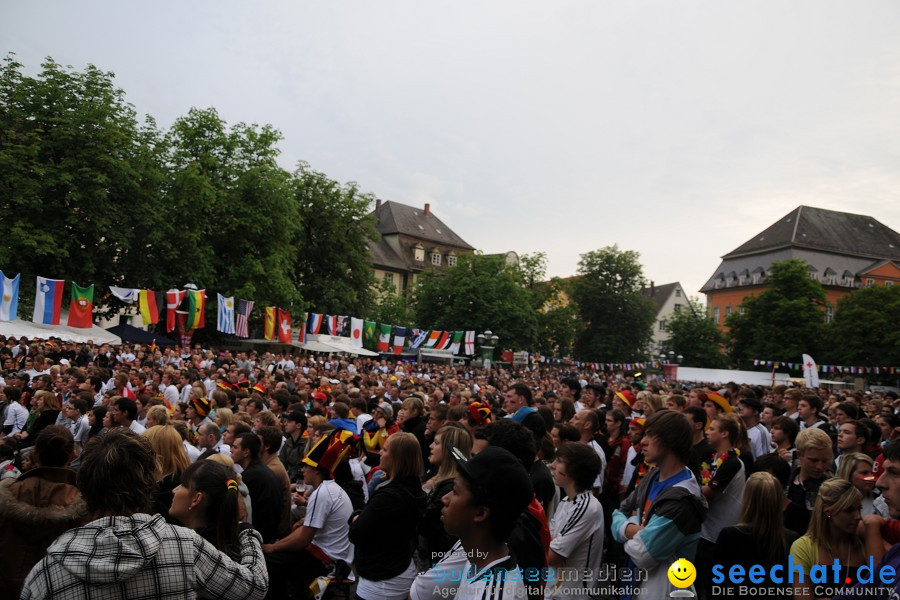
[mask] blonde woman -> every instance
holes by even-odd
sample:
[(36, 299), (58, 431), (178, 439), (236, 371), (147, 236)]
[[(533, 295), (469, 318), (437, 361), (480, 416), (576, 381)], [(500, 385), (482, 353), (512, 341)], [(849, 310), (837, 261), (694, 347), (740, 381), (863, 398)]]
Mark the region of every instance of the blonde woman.
[[(820, 486), (816, 501), (806, 534), (798, 539), (792, 544), (790, 553), (793, 557), (793, 564), (803, 566), (806, 581), (813, 566), (823, 565), (830, 571), (837, 560), (840, 566), (839, 581), (857, 572), (858, 567), (867, 564), (868, 560), (863, 542), (857, 535), (857, 528), (861, 520), (862, 494), (848, 479), (830, 478)], [(811, 586), (797, 583), (795, 579), (794, 596), (796, 600), (811, 600), (815, 597)]]
[(860, 492), (862, 496), (862, 508), (861, 513), (863, 517), (874, 514), (878, 514), (887, 519), (889, 515), (883, 501), (876, 505), (874, 491), (877, 478), (874, 474), (874, 461), (870, 456), (860, 453), (852, 453), (843, 456), (836, 477), (850, 481)]
[(55, 424), (61, 409), (58, 398), (55, 393), (45, 390), (38, 390), (34, 395), (32, 402), (32, 408), (30, 412), (24, 430), (14, 435), (21, 440), (20, 448), (33, 446), (38, 434), (46, 427)]
[[(736, 525), (722, 529), (715, 544), (714, 555), (718, 564), (723, 564), (726, 574), (733, 565), (742, 565), (748, 573), (750, 566), (761, 563), (767, 572), (776, 564), (785, 564), (790, 546), (798, 537), (797, 533), (784, 528), (781, 509), (785, 501), (784, 491), (778, 480), (768, 472), (759, 472), (749, 475), (743, 490), (740, 519)], [(737, 595), (738, 589), (734, 586), (731, 594), (724, 590), (722, 595), (733, 595)], [(722, 585), (728, 586), (727, 579)]]
[(235, 420), (234, 412), (228, 408), (217, 408), (215, 415), (215, 423), (220, 427), (220, 431), (224, 433), (228, 426), (232, 424)]
[(443, 498), (452, 488), (458, 471), (456, 462), (451, 453), (452, 448), (459, 450), (465, 458), (470, 458), (472, 443), (472, 438), (467, 429), (458, 423), (452, 423), (441, 428), (436, 434), (430, 448), (429, 463), (438, 469), (435, 475), (422, 484), (423, 490), (428, 494), (425, 514), (419, 528), (419, 567), (424, 570), (434, 565), (453, 546), (457, 538), (446, 533), (440, 516), (443, 506)]
[(147, 413), (146, 428), (149, 429), (152, 427), (162, 425), (167, 425), (169, 420), (169, 413), (165, 406), (159, 405), (148, 407)]
[(181, 436), (174, 427), (167, 425), (150, 427), (142, 435), (149, 439), (155, 453), (158, 467), (157, 480), (158, 488), (152, 511), (159, 513), (169, 521), (169, 509), (172, 503), (173, 490), (179, 485), (182, 473), (189, 466), (190, 462), (183, 445)]

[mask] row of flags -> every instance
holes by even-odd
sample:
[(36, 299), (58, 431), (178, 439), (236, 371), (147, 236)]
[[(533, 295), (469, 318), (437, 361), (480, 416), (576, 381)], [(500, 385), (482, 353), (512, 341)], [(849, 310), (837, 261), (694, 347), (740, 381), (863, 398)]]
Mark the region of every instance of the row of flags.
[[(315, 335), (322, 334), (333, 336), (348, 336), (351, 340), (351, 345), (358, 348), (368, 347), (382, 353), (391, 352), (398, 355), (406, 348), (448, 350), (457, 355), (461, 350), (468, 355), (475, 355), (475, 331), (456, 331), (422, 330), (365, 320), (355, 317), (329, 315), (309, 312), (302, 315), (297, 328), (297, 342), (305, 343), (307, 333)], [(264, 339), (288, 344), (292, 341), (293, 321), (291, 313), (278, 307), (266, 307), (264, 315)]]
[[(827, 365), (823, 364), (818, 366), (818, 370), (824, 373), (847, 374), (888, 374), (892, 375), (900, 373), (900, 367), (874, 366), (857, 366)], [(785, 367), (790, 370), (799, 369), (804, 369), (804, 363), (796, 363), (792, 362), (755, 359), (753, 362), (754, 366), (762, 366), (776, 369)]]
[[(449, 350), (456, 354), (462, 350), (466, 355), (475, 355), (475, 331), (446, 331), (409, 328), (352, 317), (311, 313), (304, 313), (297, 329), (299, 343), (305, 343), (307, 333), (350, 337), (353, 347), (366, 347), (385, 353), (401, 354), (405, 348)], [(168, 332), (188, 332), (205, 327), (206, 289), (191, 289), (160, 291), (109, 286), (110, 293), (126, 304), (136, 304), (145, 325), (156, 325), (164, 322)], [(249, 339), (249, 318), (254, 306), (253, 301), (217, 294), (216, 331)], [(37, 276), (33, 322), (60, 326), (65, 281)], [(68, 327), (92, 328), (94, 285), (83, 287), (71, 281)], [(264, 336), (267, 340), (289, 343), (293, 340), (294, 325), (289, 311), (276, 307), (264, 307)], [(11, 279), (0, 272), (0, 321), (11, 321), (17, 319), (20, 273)]]
[[(51, 325), (60, 325), (64, 291), (65, 281), (47, 278), (38, 276), (36, 282), (36, 292), (33, 315), (33, 322)], [(66, 326), (81, 328), (91, 328), (93, 324), (92, 319), (94, 286), (82, 287), (72, 281), (70, 293), (69, 312)], [(17, 319), (20, 273), (12, 278), (6, 276), (0, 270), (0, 321), (11, 321)]]

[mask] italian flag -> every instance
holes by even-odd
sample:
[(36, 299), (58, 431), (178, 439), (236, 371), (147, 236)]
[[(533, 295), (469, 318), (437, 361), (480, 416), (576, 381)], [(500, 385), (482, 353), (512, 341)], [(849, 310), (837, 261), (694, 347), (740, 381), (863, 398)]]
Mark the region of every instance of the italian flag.
[(379, 324), (379, 334), (377, 348), (377, 352), (388, 352), (390, 345), (390, 338), (392, 327), (390, 324)]

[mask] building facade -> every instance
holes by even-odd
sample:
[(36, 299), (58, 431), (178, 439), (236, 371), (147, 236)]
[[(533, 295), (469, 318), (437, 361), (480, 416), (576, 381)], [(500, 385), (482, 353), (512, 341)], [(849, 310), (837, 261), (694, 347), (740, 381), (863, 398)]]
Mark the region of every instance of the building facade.
[(657, 312), (656, 321), (653, 328), (653, 337), (650, 349), (651, 354), (655, 355), (662, 349), (662, 345), (670, 336), (666, 329), (666, 325), (673, 316), (682, 310), (690, 310), (689, 303), (680, 282), (672, 283), (656, 286), (652, 281), (650, 286), (643, 288), (642, 293), (655, 304)]
[(725, 331), (727, 317), (741, 308), (744, 299), (762, 293), (767, 287), (766, 279), (770, 275), (772, 262), (801, 258), (807, 263), (809, 277), (820, 282), (826, 291), (825, 321), (830, 322), (839, 299), (861, 286), (900, 284), (900, 234), (870, 216), (847, 213), (805, 206), (800, 206), (778, 221), (722, 258), (722, 262), (700, 291), (706, 294), (709, 316)]
[(443, 269), (455, 265), (459, 255), (476, 250), (466, 242), (432, 213), (428, 202), (422, 209), (392, 201), (377, 200), (375, 209), (372, 214), (380, 238), (370, 242), (371, 262), (377, 282), (386, 281), (400, 294), (416, 283), (419, 275), (427, 268)]

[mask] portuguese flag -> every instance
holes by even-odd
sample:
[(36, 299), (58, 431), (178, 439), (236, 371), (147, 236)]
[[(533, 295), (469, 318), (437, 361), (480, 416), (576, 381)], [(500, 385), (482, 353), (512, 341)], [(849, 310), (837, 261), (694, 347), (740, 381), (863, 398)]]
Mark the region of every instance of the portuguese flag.
[(93, 327), (92, 318), (94, 285), (83, 288), (72, 282), (71, 289), (71, 298), (67, 325), (71, 327), (84, 328), (89, 328)]
[(205, 296), (205, 290), (187, 290), (187, 296), (186, 300), (187, 312), (186, 320), (184, 329), (187, 331), (199, 328), (204, 328)]

